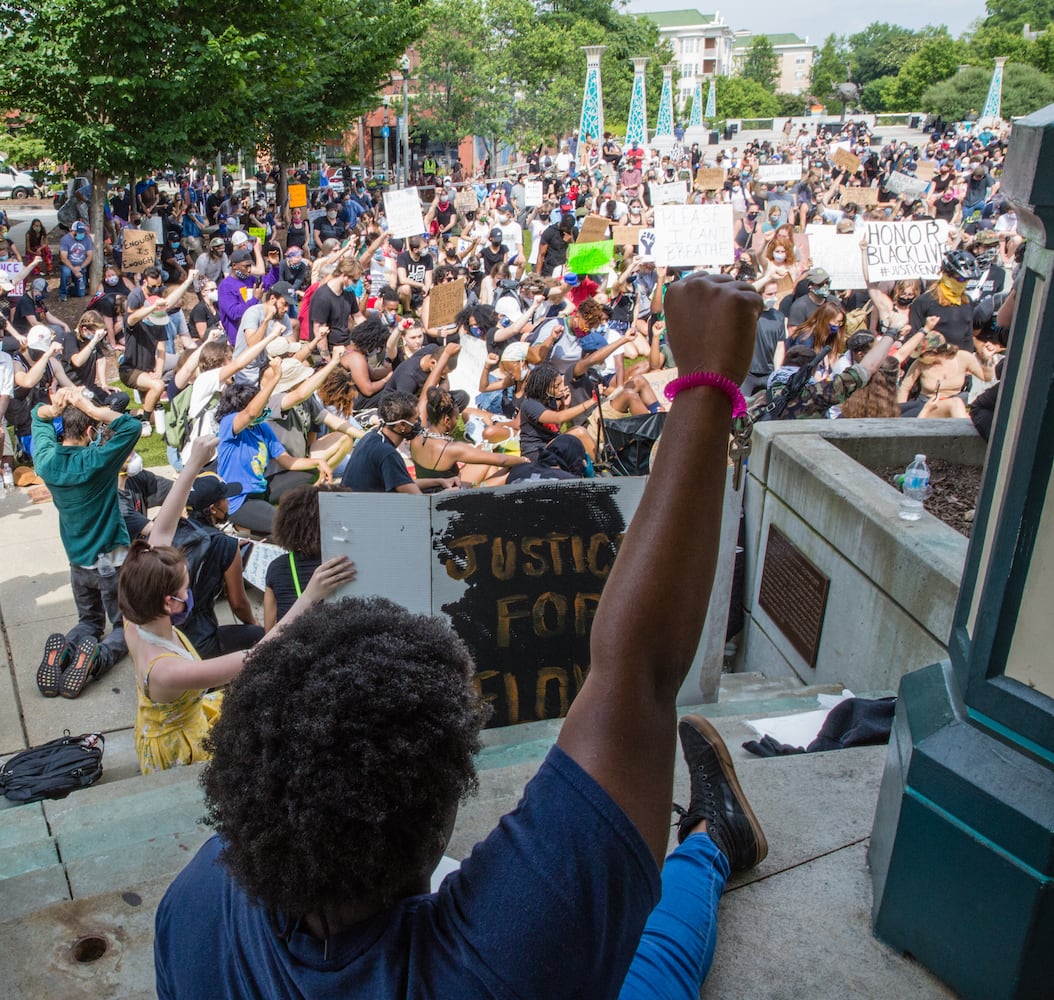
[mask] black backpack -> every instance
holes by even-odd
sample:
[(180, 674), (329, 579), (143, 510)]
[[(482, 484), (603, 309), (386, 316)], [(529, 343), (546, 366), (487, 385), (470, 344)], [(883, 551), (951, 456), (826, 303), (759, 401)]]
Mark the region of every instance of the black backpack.
[(0, 767), (0, 790), (11, 801), (31, 803), (47, 798), (55, 799), (63, 798), (76, 789), (90, 786), (98, 781), (103, 774), (102, 759), (105, 741), (102, 734), (94, 733), (72, 736), (67, 729), (64, 736), (36, 747), (32, 747), (18, 753)]

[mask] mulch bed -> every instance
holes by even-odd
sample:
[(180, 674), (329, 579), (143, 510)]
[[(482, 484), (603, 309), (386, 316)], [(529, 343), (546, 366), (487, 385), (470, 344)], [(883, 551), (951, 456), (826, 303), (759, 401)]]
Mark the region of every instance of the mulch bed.
[[(923, 502), (926, 510), (965, 536), (970, 536), (981, 483), (982, 467), (958, 464), (938, 459), (927, 460), (930, 470), (931, 495)], [(894, 484), (895, 478), (905, 472), (903, 467), (888, 467), (873, 470), (885, 483)]]

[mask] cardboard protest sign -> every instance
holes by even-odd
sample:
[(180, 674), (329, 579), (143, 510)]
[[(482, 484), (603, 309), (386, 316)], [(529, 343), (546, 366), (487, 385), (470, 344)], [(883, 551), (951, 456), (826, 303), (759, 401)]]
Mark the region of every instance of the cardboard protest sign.
[(122, 232), (123, 239), (122, 270), (127, 273), (141, 273), (146, 267), (155, 265), (156, 253), (156, 234), (150, 230), (138, 230), (126, 228)]
[(465, 279), (461, 277), (454, 281), (433, 285), (428, 295), (428, 324), (429, 328), (444, 326), (453, 323), (456, 316), (465, 306)]
[(669, 267), (689, 267), (703, 264), (716, 265), (732, 264), (734, 260), (733, 211), (731, 204), (718, 205), (665, 205), (655, 208), (655, 246), (653, 252), (656, 264)]
[(526, 181), (524, 185), (525, 191), (525, 205), (529, 208), (543, 205), (543, 185), (541, 181)]
[(834, 149), (833, 162), (835, 166), (852, 174), (857, 172), (861, 166), (861, 162), (860, 158), (845, 148), (839, 147)]
[(711, 168), (699, 167), (696, 173), (695, 187), (700, 190), (716, 190), (721, 189), (726, 178), (725, 170), (718, 168)]
[(767, 184), (776, 183), (783, 183), (800, 180), (802, 175), (802, 167), (800, 161), (791, 163), (767, 164), (758, 166), (754, 173), (754, 179), (758, 182)]
[(914, 277), (935, 278), (939, 275), (942, 258), (946, 247), (948, 224), (943, 220), (920, 220), (904, 222), (868, 222), (864, 234), (867, 241), (866, 256), (870, 281), (883, 281)]
[(403, 238), (423, 234), (425, 230), (421, 209), (420, 199), (417, 187), (409, 187), (404, 189), (387, 191), (383, 195), (389, 235), (393, 238)]
[(289, 208), (303, 208), (307, 206), (307, 186), (303, 184), (293, 184), (288, 186)]
[(866, 285), (863, 274), (860, 237), (852, 233), (846, 234), (838, 234), (834, 226), (809, 226), (807, 230), (811, 257), (814, 266), (823, 268), (831, 277), (831, 285), (834, 290), (853, 289), (864, 289)]
[(916, 169), (915, 173), (917, 178), (927, 182), (931, 181), (938, 171), (938, 164), (934, 161), (920, 161), (916, 161)]
[(642, 227), (636, 226), (616, 226), (612, 226), (612, 239), (615, 244), (619, 246), (623, 246), (631, 244), (637, 244)]
[(247, 232), (250, 237), (258, 240), (262, 245), (265, 241), (266, 243), (267, 233), (266, 227), (249, 227)]
[(859, 187), (841, 186), (839, 198), (841, 204), (853, 203), (860, 207), (872, 207), (878, 203), (878, 190), (870, 187)]
[(687, 185), (683, 182), (674, 182), (663, 184), (649, 183), (649, 192), (652, 207), (665, 204), (684, 204), (687, 198)]
[(596, 273), (604, 269), (613, 260), (615, 244), (612, 240), (587, 243), (577, 242), (568, 247), (567, 262), (567, 271), (578, 274), (587, 274)]
[(595, 243), (606, 239), (610, 223), (608, 219), (593, 214), (583, 219), (576, 239), (577, 243)]
[(911, 199), (919, 197), (925, 194), (928, 186), (927, 182), (903, 173), (894, 171), (884, 182), (886, 190), (896, 195)]
[(455, 198), (455, 208), (462, 213), (475, 212), (478, 208), (478, 201), (474, 190), (470, 187), (457, 191)]

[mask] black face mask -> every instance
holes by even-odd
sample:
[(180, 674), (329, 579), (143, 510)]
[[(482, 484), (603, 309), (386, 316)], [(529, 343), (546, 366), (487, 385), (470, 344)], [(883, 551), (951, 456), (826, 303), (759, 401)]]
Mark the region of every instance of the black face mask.
[(28, 349), (28, 353), (33, 362), (37, 362), (44, 357), (45, 353), (44, 351), (36, 349)]

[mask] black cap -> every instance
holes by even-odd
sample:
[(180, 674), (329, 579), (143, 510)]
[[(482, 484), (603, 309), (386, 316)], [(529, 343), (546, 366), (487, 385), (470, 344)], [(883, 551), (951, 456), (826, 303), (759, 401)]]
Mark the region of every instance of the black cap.
[(186, 504), (187, 508), (196, 511), (203, 511), (224, 498), (229, 498), (242, 493), (242, 485), (238, 483), (228, 483), (214, 473), (207, 472), (199, 475), (195, 480)]
[(246, 261), (251, 261), (254, 259), (251, 251), (243, 248), (234, 251), (230, 258), (230, 263), (234, 264)]
[(291, 305), (295, 305), (296, 299), (294, 289), (290, 283), (283, 281), (279, 281), (270, 286), (266, 294), (272, 297), (277, 296), (283, 297)]
[(490, 230), (489, 237), (491, 240), (503, 238), (503, 233), (501, 229), (497, 227), (495, 227)]

